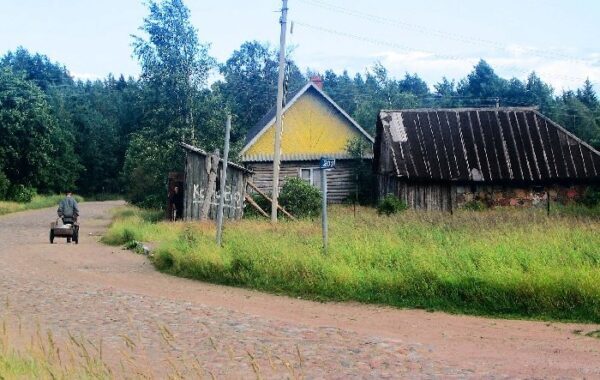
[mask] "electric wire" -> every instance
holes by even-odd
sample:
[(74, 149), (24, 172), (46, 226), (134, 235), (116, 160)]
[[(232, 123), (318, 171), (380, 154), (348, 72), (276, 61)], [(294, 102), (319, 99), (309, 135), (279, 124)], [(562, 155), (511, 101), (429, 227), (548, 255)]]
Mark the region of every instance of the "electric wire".
[[(347, 15), (359, 18), (376, 23), (389, 25), (436, 37), (441, 39), (452, 40), (475, 45), (484, 46), (489, 46), (500, 50), (511, 51), (515, 48), (500, 42), (469, 36), (447, 31), (431, 28), (424, 26), (367, 13), (348, 8), (335, 5), (319, 0), (299, 0), (303, 3), (333, 12)], [(578, 62), (588, 62), (584, 59), (556, 52), (552, 52), (536, 48), (519, 46), (519, 48), (534, 55), (547, 58), (558, 58)]]
[[(437, 53), (414, 48), (394, 42), (385, 41), (355, 34), (315, 25), (301, 21), (295, 21), (296, 25), (314, 30), (344, 37), (377, 45), (389, 47), (405, 51), (418, 53), (454, 61), (464, 61), (466, 58), (456, 56)], [(571, 76), (552, 74), (546, 74), (543, 76), (557, 79), (561, 79), (584, 82), (587, 78), (575, 77)], [(504, 66), (504, 69), (516, 73), (523, 74), (530, 73), (531, 69), (527, 69), (517, 66)], [(590, 82), (594, 84), (600, 84), (600, 82), (592, 81)]]

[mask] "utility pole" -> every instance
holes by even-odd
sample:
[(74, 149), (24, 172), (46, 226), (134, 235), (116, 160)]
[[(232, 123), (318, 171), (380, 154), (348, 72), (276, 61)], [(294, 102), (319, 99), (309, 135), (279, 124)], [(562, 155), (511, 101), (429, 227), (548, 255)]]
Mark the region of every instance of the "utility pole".
[(222, 243), (223, 212), (226, 188), (226, 176), (228, 161), (229, 149), (229, 145), (231, 125), (231, 115), (228, 115), (227, 117), (225, 139), (223, 165), (221, 173), (220, 186), (220, 194), (218, 207), (217, 220), (217, 227), (216, 242), (220, 247)]
[(282, 5), (280, 22), (281, 26), (280, 39), (278, 83), (276, 110), (276, 118), (273, 167), (273, 183), (272, 196), (271, 219), (272, 224), (277, 222), (277, 221), (279, 186), (279, 178), (281, 151), (282, 125), (283, 97), (283, 87), (285, 71), (285, 52), (286, 32), (287, 10), (288, 12), (287, 0), (282, 0)]

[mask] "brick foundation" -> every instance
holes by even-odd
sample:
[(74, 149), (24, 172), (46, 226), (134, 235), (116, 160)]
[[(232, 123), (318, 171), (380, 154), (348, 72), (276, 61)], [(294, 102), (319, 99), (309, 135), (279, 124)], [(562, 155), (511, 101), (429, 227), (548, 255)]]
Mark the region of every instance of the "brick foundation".
[(456, 198), (456, 206), (460, 208), (473, 201), (480, 201), (490, 207), (499, 206), (508, 206), (527, 207), (544, 206), (547, 201), (547, 197), (549, 194), (551, 202), (557, 202), (563, 204), (567, 204), (578, 200), (584, 193), (587, 188), (587, 185), (579, 185), (569, 186), (559, 185), (537, 186), (522, 187), (518, 188), (505, 186), (475, 185), (466, 185), (464, 186), (455, 186)]

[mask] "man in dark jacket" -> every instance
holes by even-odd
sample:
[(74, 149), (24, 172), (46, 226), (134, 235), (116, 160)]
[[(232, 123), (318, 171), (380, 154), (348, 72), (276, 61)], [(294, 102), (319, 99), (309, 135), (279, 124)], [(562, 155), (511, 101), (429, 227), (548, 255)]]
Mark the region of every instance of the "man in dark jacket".
[(183, 195), (180, 191), (178, 186), (175, 186), (172, 193), (170, 198), (170, 202), (171, 210), (176, 212), (173, 218), (172, 216), (172, 220), (181, 220), (183, 215)]
[[(73, 224), (76, 222), (79, 215), (79, 209), (76, 200), (72, 197), (72, 193), (70, 191), (66, 193), (66, 197), (60, 201), (59, 206), (57, 212), (59, 217), (63, 219), (63, 224)], [(71, 242), (71, 238), (67, 238), (67, 242), (69, 243)]]

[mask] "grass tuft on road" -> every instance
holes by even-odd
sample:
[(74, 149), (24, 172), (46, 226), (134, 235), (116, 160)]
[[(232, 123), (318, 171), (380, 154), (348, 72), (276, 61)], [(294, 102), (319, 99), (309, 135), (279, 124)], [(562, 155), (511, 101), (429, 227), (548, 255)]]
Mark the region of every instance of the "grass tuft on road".
[[(64, 195), (35, 195), (30, 202), (24, 203), (15, 202), (9, 201), (0, 201), (0, 215), (3, 215), (16, 212), (28, 210), (45, 208), (53, 206), (58, 206), (60, 200), (64, 198)], [(76, 202), (81, 202), (84, 200), (83, 197), (75, 195)]]
[(330, 222), (330, 248), (327, 254), (322, 253), (320, 221), (281, 222), (275, 226), (264, 220), (247, 220), (226, 223), (223, 248), (214, 245), (214, 223), (176, 223), (158, 222), (159, 214), (128, 207), (118, 212), (110, 229), (103, 239), (105, 243), (119, 245), (132, 240), (155, 243), (154, 264), (161, 271), (183, 277), (321, 300), (355, 301), (460, 313), (541, 319), (600, 322), (600, 219), (593, 216), (580, 216), (575, 212), (547, 217), (541, 210), (512, 210), (500, 209), (481, 212), (460, 211), (453, 215), (410, 211), (390, 217), (378, 216), (373, 209), (360, 208), (355, 219), (351, 209), (341, 206), (332, 208)]

